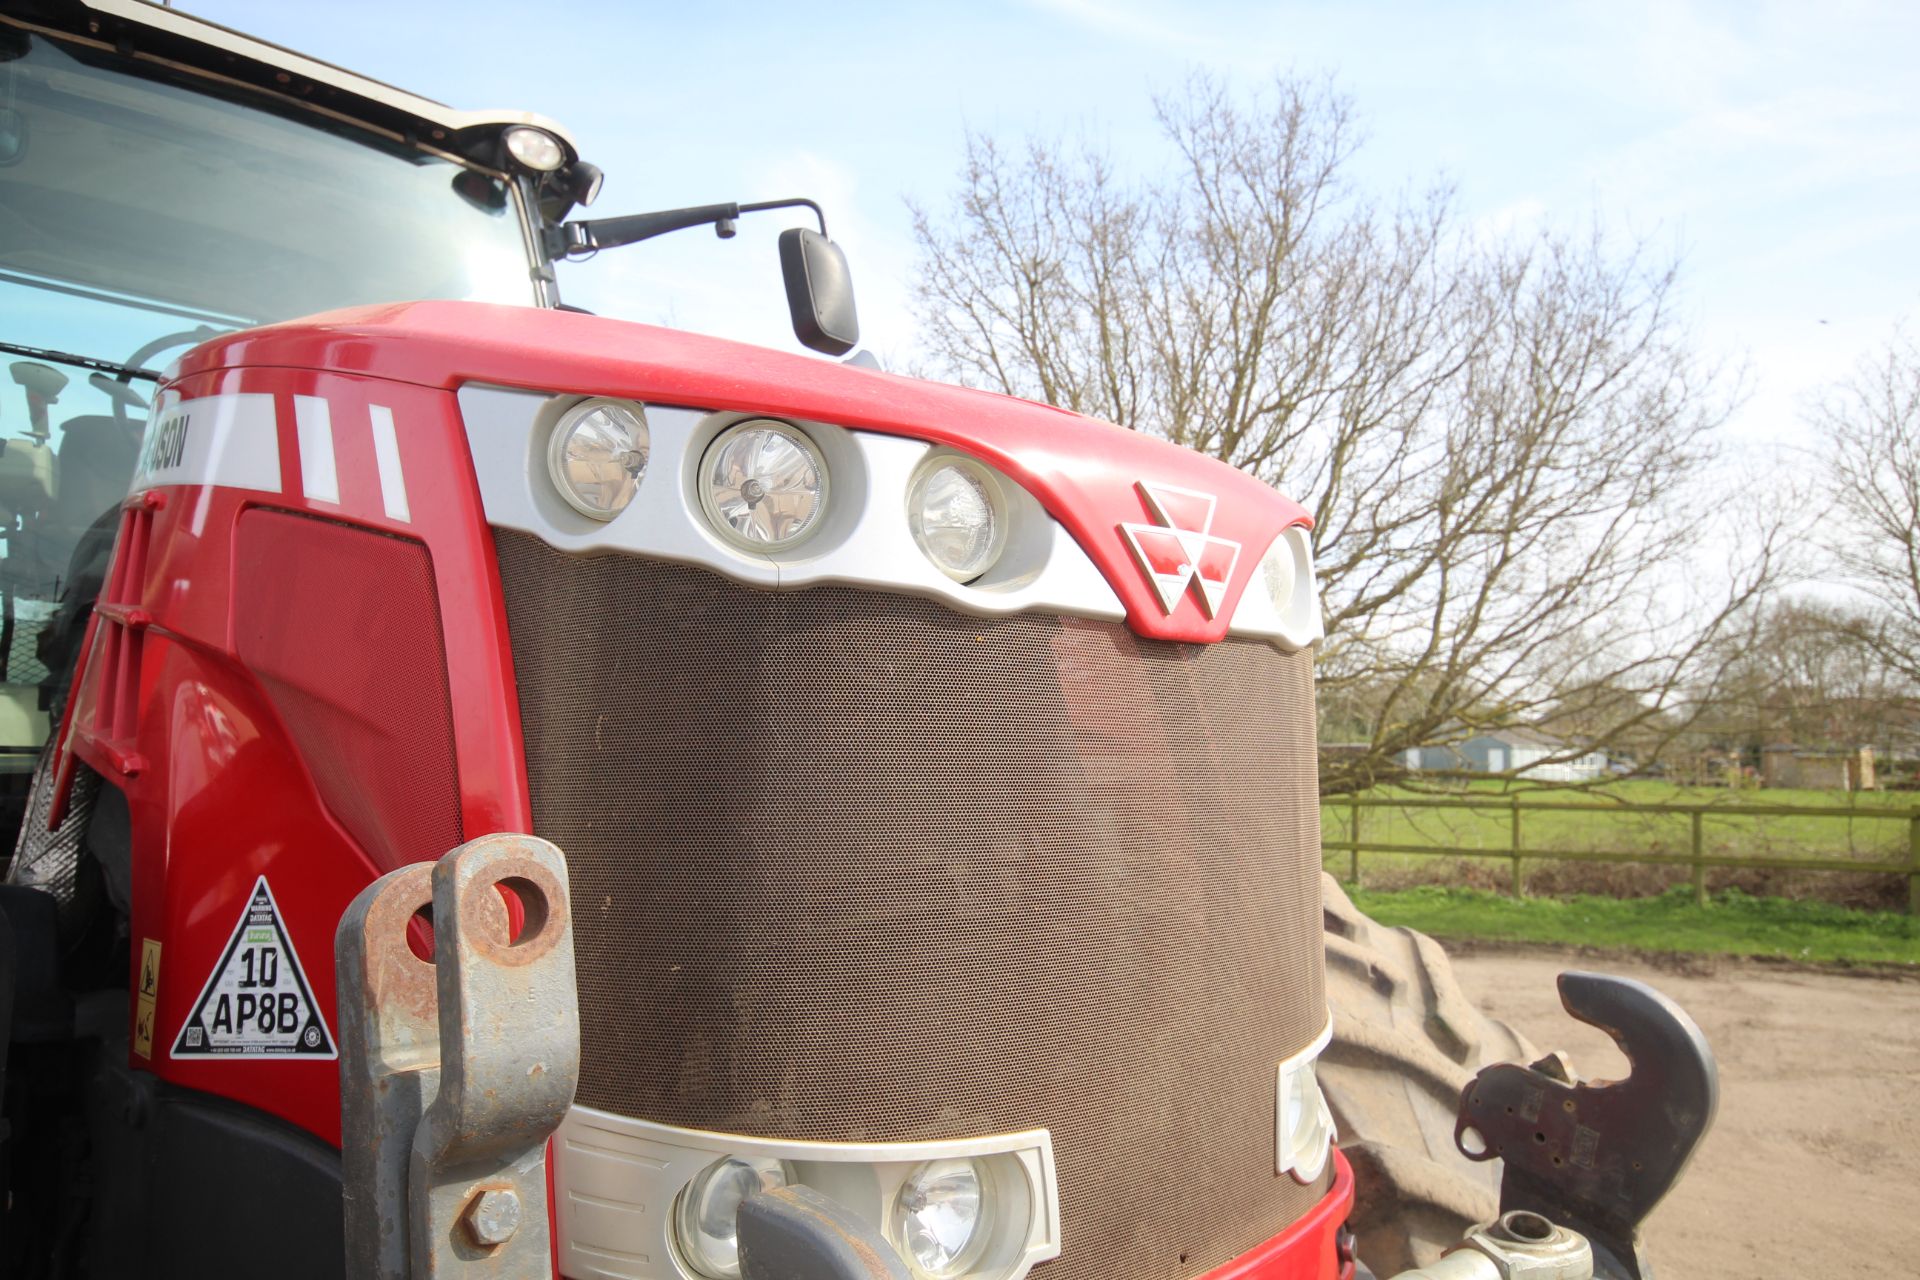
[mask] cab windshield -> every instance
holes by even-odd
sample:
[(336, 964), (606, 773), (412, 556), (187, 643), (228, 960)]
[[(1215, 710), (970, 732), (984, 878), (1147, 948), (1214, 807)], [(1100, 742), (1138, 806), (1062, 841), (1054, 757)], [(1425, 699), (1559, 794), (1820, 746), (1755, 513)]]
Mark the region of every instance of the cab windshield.
[[(75, 546), (126, 491), (153, 383), (116, 366), (156, 369), (215, 333), (352, 305), (414, 299), (468, 299), (532, 305), (536, 299), (516, 191), (485, 173), (299, 107), (279, 108), (244, 92), (85, 46), (56, 42), (0, 23), (0, 344), (0, 432), (0, 682), (15, 688), (48, 680), (40, 636), (76, 573)], [(45, 721), (20, 722), (0, 697), (0, 750), (36, 744)]]

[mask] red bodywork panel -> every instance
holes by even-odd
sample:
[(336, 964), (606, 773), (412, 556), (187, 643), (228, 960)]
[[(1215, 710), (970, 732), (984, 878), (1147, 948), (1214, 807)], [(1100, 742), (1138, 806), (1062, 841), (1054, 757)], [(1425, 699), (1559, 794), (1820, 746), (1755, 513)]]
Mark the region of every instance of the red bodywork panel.
[[(531, 830), (511, 661), (490, 536), (467, 460), (466, 438), (452, 395), (409, 385), (289, 369), (243, 369), (183, 375), (170, 386), (184, 400), (228, 392), (273, 395), (282, 473), (279, 493), (195, 485), (155, 489), (146, 568), (135, 598), (145, 633), (131, 735), (121, 741), (89, 730), (113, 682), (100, 662), (102, 623), (96, 622), (70, 707), (63, 746), (126, 792), (133, 826), (133, 958), (147, 938), (162, 943), (151, 1057), (135, 1064), (179, 1085), (229, 1096), (338, 1143), (340, 1123), (337, 1064), (324, 1060), (172, 1058), (169, 1052), (259, 877), (266, 876), (328, 1027), (338, 1038), (332, 959), (334, 929), (354, 895), (394, 864), (439, 857), (444, 848), (375, 853), (354, 840), (324, 802), (314, 776), (260, 677), (242, 662), (235, 627), (236, 536), (243, 512), (265, 508), (320, 517), (419, 541), (431, 557), (444, 639), (461, 826), (467, 834)], [(339, 502), (305, 499), (292, 399), (296, 395), (323, 397), (331, 407)], [(411, 509), (407, 523), (384, 514), (367, 408), (374, 396), (394, 414)], [(362, 641), (377, 652), (384, 637), (372, 628)], [(297, 581), (303, 568), (295, 562), (279, 569)]]
[(1351, 1280), (1355, 1270), (1352, 1257), (1343, 1257), (1338, 1238), (1352, 1209), (1355, 1191), (1353, 1173), (1344, 1155), (1336, 1147), (1330, 1153), (1334, 1171), (1333, 1183), (1324, 1199), (1284, 1232), (1238, 1258), (1203, 1275), (1196, 1280)]
[[(701, 409), (751, 411), (927, 440), (976, 455), (1020, 482), (1070, 531), (1115, 589), (1135, 630), (1154, 639), (1218, 642), (1269, 544), (1288, 526), (1311, 523), (1304, 509), (1260, 481), (1220, 462), (1154, 438), (1041, 404), (663, 329), (571, 313), (468, 303), (423, 302), (349, 310), (220, 338), (191, 352), (181, 367), (184, 375), (240, 363), (360, 373), (449, 390), (469, 382), (628, 398)], [(1190, 591), (1168, 615), (1127, 547), (1119, 525), (1151, 518), (1137, 485), (1144, 481), (1216, 495), (1211, 532), (1241, 545), (1217, 618), (1208, 618)]]
[[(1135, 630), (1163, 640), (1219, 641), (1268, 544), (1307, 514), (1259, 480), (1166, 443), (1044, 406), (665, 330), (572, 314), (471, 304), (421, 303), (361, 309), (224, 337), (190, 352), (163, 389), (183, 402), (234, 394), (272, 397), (279, 488), (174, 483), (128, 504), (144, 524), (138, 539), (123, 530), (106, 604), (92, 626), (57, 751), (85, 761), (128, 796), (133, 842), (132, 956), (137, 967), (148, 940), (161, 944), (150, 1052), (133, 1063), (169, 1081), (267, 1111), (337, 1144), (340, 1124), (337, 1063), (327, 1059), (174, 1057), (169, 1053), (261, 877), (265, 877), (335, 1044), (334, 929), (353, 896), (390, 867), (447, 852), (407, 846), (404, 833), (380, 829), (379, 804), (357, 807), (346, 824), (325, 797), (341, 785), (304, 757), (284, 706), (306, 686), (249, 668), (235, 592), (279, 574), (300, 582), (304, 565), (241, 562), (246, 512), (268, 509), (407, 540), (426, 551), (444, 651), (448, 717), (423, 716), (407, 749), (452, 753), (459, 827), (467, 836), (532, 830), (515, 686), (498, 570), (454, 392), (471, 382), (807, 419), (934, 441), (980, 457), (1025, 486), (1073, 534), (1116, 591)], [(1242, 546), (1217, 617), (1207, 618), (1190, 591), (1166, 614), (1119, 529), (1148, 518), (1140, 482), (1217, 495), (1211, 532)], [(1205, 1280), (1330, 1280), (1341, 1273), (1333, 1241), (1352, 1201), (1352, 1173), (1336, 1152), (1333, 1190), (1306, 1220)], [(306, 497), (295, 397), (323, 399), (330, 414), (335, 501)], [(390, 412), (406, 494), (397, 517), (379, 466), (374, 416)], [(387, 639), (377, 613), (360, 613), (357, 641), (377, 651)], [(365, 662), (330, 673), (379, 695)], [(342, 591), (336, 573), (310, 582), (314, 590)]]

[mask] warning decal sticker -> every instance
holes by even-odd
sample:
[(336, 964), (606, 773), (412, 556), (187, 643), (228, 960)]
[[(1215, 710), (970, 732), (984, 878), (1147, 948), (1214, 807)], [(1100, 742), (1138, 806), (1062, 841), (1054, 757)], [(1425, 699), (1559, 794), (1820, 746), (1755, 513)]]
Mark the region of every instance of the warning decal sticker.
[(234, 932), (171, 1049), (172, 1058), (213, 1057), (334, 1059), (336, 1051), (264, 875), (258, 879)]
[(140, 1057), (151, 1058), (153, 1029), (156, 1012), (157, 990), (161, 943), (155, 939), (147, 938), (142, 941), (142, 957), (137, 993), (133, 1048)]

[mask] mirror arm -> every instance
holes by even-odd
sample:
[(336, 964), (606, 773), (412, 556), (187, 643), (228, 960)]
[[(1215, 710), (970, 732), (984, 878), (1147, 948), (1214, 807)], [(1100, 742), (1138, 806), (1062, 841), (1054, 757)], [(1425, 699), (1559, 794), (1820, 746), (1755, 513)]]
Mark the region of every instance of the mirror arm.
[(723, 238), (730, 234), (732, 221), (739, 216), (739, 204), (724, 203), (601, 219), (568, 222), (549, 231), (551, 257), (560, 257), (633, 243), (675, 231), (703, 225), (717, 225)]
[(816, 202), (803, 197), (746, 204), (723, 203), (609, 218), (568, 222), (546, 230), (548, 256), (558, 259), (634, 243), (679, 230), (713, 224), (720, 239), (732, 238), (740, 214), (785, 208), (804, 207), (811, 210), (819, 222), (822, 235), (826, 235), (824, 213)]
[(803, 207), (812, 210), (818, 222), (820, 234), (826, 237), (828, 233), (823, 211), (817, 203), (810, 199), (802, 197), (761, 202), (738, 206), (740, 213), (754, 212), (784, 208)]

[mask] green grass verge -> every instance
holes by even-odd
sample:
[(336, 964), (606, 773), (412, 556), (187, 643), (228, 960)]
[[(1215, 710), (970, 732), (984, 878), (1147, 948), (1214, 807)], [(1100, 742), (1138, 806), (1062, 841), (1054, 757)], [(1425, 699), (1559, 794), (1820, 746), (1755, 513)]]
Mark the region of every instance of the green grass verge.
[(1519, 900), (1482, 890), (1427, 886), (1399, 890), (1352, 892), (1356, 905), (1379, 921), (1445, 937), (1777, 958), (1813, 963), (1920, 966), (1920, 919), (1902, 914), (1859, 911), (1815, 901), (1751, 896), (1734, 889), (1714, 895), (1705, 908), (1695, 905), (1690, 888), (1681, 888), (1656, 897), (1624, 899), (1587, 895)]

